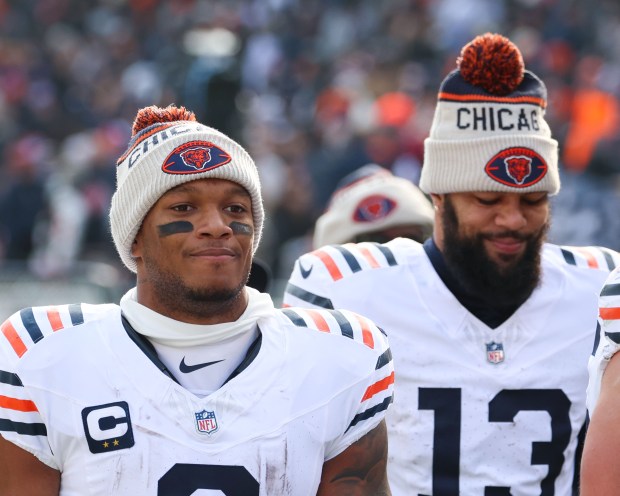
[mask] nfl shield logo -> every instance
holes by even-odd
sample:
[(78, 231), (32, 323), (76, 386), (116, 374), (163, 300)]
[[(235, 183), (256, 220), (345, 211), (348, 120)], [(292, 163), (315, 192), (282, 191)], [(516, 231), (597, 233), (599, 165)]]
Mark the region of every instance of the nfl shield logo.
[(203, 433), (210, 434), (216, 431), (218, 428), (217, 420), (214, 411), (209, 411), (203, 410), (200, 412), (195, 413), (196, 425), (198, 432)]
[(487, 359), (489, 363), (497, 364), (503, 362), (504, 358), (504, 351), (502, 343), (490, 342), (491, 343), (486, 343)]

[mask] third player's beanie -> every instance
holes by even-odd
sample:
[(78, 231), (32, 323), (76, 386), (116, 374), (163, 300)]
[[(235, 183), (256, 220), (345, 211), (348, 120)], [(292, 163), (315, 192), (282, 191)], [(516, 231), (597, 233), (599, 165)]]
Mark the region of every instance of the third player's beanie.
[(560, 187), (558, 168), (558, 142), (551, 137), (551, 131), (544, 117), (547, 100), (546, 86), (536, 75), (525, 69), (520, 51), (510, 40), (498, 34), (487, 33), (477, 37), (463, 48), (457, 62), (458, 68), (450, 73), (441, 84), (430, 135), (425, 141), (424, 161), (419, 187), (426, 193), (443, 193), (477, 191), (518, 192), (522, 193), (544, 191), (556, 195)]
[(374, 164), (369, 164), (355, 171), (360, 177), (336, 190), (332, 195), (327, 209), (318, 219), (315, 225), (313, 240), (314, 249), (329, 244), (340, 244), (353, 241), (359, 235), (372, 233), (400, 226), (417, 225), (430, 234), (434, 220), (434, 211), (430, 200), (408, 179), (395, 176), (388, 170)]
[(219, 131), (197, 122), (194, 113), (182, 107), (171, 106), (164, 108), (152, 106), (139, 110), (133, 125), (132, 136), (127, 151), (117, 160), (117, 188), (112, 199), (110, 214), (110, 223), (113, 240), (123, 263), (132, 271), (136, 272), (136, 263), (131, 254), (132, 244), (147, 213), (165, 192), (186, 182), (206, 178), (230, 180), (243, 186), (251, 196), (254, 227), (253, 249), (257, 249), (262, 233), (264, 214), (258, 172), (254, 162), (246, 151), (237, 143)]

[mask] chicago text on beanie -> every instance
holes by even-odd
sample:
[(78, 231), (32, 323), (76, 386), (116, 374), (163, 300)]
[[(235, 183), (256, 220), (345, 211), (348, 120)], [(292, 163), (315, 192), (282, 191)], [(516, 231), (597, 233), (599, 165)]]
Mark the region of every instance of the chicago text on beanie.
[(545, 191), (556, 195), (560, 187), (558, 168), (558, 146), (544, 117), (547, 100), (546, 86), (536, 75), (525, 69), (520, 51), (509, 39), (498, 34), (487, 33), (477, 37), (463, 48), (457, 62), (457, 68), (444, 79), (440, 87), (436, 109), (429, 137), (425, 141), (425, 149), (420, 188), (427, 193), (442, 193), (476, 191), (521, 192)]

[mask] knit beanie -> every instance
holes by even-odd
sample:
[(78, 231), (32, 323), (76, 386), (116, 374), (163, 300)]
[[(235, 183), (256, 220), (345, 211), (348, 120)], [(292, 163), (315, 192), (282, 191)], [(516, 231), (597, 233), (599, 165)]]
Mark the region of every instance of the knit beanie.
[(182, 107), (169, 106), (165, 108), (151, 106), (139, 110), (133, 124), (132, 135), (127, 150), (117, 161), (117, 186), (111, 202), (110, 223), (113, 240), (121, 259), (129, 270), (136, 273), (136, 263), (130, 252), (133, 242), (147, 213), (165, 192), (184, 183), (200, 179), (223, 179), (232, 181), (244, 187), (251, 197), (254, 228), (253, 251), (257, 250), (263, 227), (264, 215), (258, 171), (253, 160), (240, 145), (219, 131), (197, 122), (194, 113)]
[(402, 225), (419, 225), (431, 232), (434, 220), (434, 211), (431, 203), (421, 191), (409, 180), (395, 176), (388, 170), (375, 164), (368, 164), (352, 174), (351, 181), (335, 191), (325, 212), (320, 216), (315, 225), (312, 247), (317, 248), (329, 244), (339, 244), (349, 242), (361, 234), (371, 233)]
[(457, 69), (450, 73), (441, 84), (430, 134), (426, 141), (420, 188), (427, 193), (441, 193), (487, 191), (528, 193), (545, 191), (552, 195), (559, 191), (560, 183), (558, 168), (558, 142), (551, 137), (551, 131), (544, 117), (547, 100), (547, 92), (544, 83), (532, 72), (525, 70), (522, 56), (518, 48), (507, 38), (498, 34), (487, 33), (477, 37), (463, 48), (457, 62)]

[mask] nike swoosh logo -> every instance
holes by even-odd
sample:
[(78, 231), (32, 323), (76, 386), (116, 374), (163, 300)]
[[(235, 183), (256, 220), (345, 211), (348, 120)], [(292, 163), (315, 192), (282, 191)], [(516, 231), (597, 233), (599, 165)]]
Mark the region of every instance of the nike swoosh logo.
[(221, 360), (215, 361), (202, 363), (193, 365), (187, 365), (185, 362), (185, 358), (184, 356), (180, 364), (179, 369), (182, 373), (189, 373), (220, 362), (224, 360)]
[(313, 265), (311, 265), (309, 269), (307, 269), (299, 262), (300, 271), (303, 279), (304, 278), (305, 279), (309, 277), (313, 269)]

